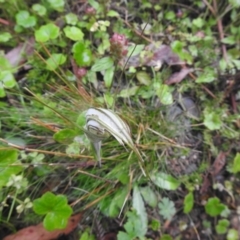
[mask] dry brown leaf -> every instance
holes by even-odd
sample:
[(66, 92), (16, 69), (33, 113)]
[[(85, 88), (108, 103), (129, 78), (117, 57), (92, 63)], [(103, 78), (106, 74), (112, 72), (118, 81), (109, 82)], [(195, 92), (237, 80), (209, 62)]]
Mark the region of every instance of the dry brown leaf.
[(203, 182), (201, 187), (200, 192), (202, 195), (207, 193), (211, 185), (211, 181), (209, 173), (208, 173), (206, 174), (205, 174), (203, 178)]
[(105, 234), (101, 239), (98, 240), (117, 240), (117, 233), (111, 232), (113, 233), (109, 233)]
[(210, 171), (209, 171), (212, 176), (215, 177), (217, 176), (224, 166), (226, 162), (226, 157), (227, 153), (223, 152), (220, 152), (216, 158), (212, 166), (211, 167)]
[(34, 47), (35, 41), (33, 37), (31, 38), (30, 38), (24, 43), (19, 44), (18, 46), (14, 48), (5, 55), (5, 56), (8, 60), (13, 68), (17, 67), (22, 64), (26, 61), (26, 56), (32, 55), (34, 51)]
[(171, 85), (172, 84), (181, 82), (188, 74), (189, 73), (193, 71), (193, 69), (185, 67), (183, 68), (182, 68), (180, 72), (177, 72), (171, 75), (167, 81), (165, 82), (167, 85)]
[(164, 63), (168, 64), (169, 66), (178, 65), (184, 65), (185, 63), (184, 61), (180, 60), (179, 56), (172, 51), (171, 47), (163, 44), (158, 43), (160, 42), (155, 42), (145, 46), (144, 50), (139, 54), (132, 56), (128, 57), (124, 57), (119, 63), (120, 65), (126, 67), (124, 68), (135, 67), (143, 66), (160, 67)]
[(171, 47), (163, 44), (159, 46), (159, 43), (152, 43), (145, 47), (145, 51), (149, 52), (148, 51), (153, 53), (153, 56), (150, 62), (145, 61), (147, 62), (144, 63), (148, 66), (153, 66), (154, 68), (156, 62), (160, 62), (168, 64), (170, 66), (176, 65), (180, 65), (185, 64), (185, 62), (180, 60), (179, 56), (172, 51)]
[(10, 25), (10, 22), (2, 18), (0, 18), (0, 23), (4, 25), (8, 25), (6, 26)]
[(201, 194), (206, 193), (211, 185), (212, 179), (212, 178), (216, 177), (225, 165), (226, 163), (226, 157), (227, 153), (223, 152), (220, 152), (216, 158), (213, 164), (210, 168), (208, 172), (204, 177), (203, 183), (201, 187), (200, 192)]
[(68, 224), (66, 228), (61, 230), (55, 230), (50, 232), (48, 231), (44, 228), (42, 223), (38, 224), (39, 225), (27, 227), (18, 231), (17, 233), (9, 235), (2, 240), (53, 240), (63, 234), (68, 234), (73, 231), (76, 227), (79, 221), (81, 220), (83, 213), (80, 213), (73, 216), (68, 220)]

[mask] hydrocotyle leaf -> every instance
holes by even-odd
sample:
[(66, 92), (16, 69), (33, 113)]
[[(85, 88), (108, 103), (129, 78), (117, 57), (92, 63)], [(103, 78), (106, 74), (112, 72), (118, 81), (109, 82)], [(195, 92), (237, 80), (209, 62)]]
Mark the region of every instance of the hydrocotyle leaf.
[(46, 9), (43, 5), (39, 4), (35, 4), (33, 5), (32, 6), (32, 10), (37, 14), (40, 16), (42, 16), (46, 15), (47, 10)]
[(56, 39), (58, 37), (59, 33), (59, 27), (58, 27), (54, 24), (53, 23), (49, 23), (49, 24), (44, 25), (39, 28), (39, 29), (35, 31), (35, 35), (36, 41), (41, 42), (46, 42), (50, 40)]
[(63, 12), (64, 8), (65, 2), (64, 0), (47, 0), (49, 4), (50, 4), (52, 8), (56, 10), (56, 11)]
[(214, 198), (209, 198), (208, 201), (205, 206), (205, 210), (207, 214), (213, 217), (220, 215), (223, 210), (225, 209), (225, 205), (221, 203), (219, 199), (216, 197), (212, 197)]
[(219, 114), (218, 114), (215, 112), (210, 112), (204, 111), (204, 122), (203, 122), (206, 127), (211, 130), (217, 130), (221, 128), (222, 124), (221, 118), (220, 118)]
[(36, 18), (35, 16), (31, 16), (29, 12), (24, 10), (21, 11), (16, 14), (16, 18), (17, 24), (25, 28), (29, 28), (35, 26), (36, 24)]
[(89, 66), (91, 64), (92, 60), (92, 53), (88, 46), (85, 42), (81, 41), (74, 44), (72, 50), (74, 59), (78, 65), (83, 67), (85, 66)]
[(60, 65), (64, 64), (66, 60), (66, 56), (62, 54), (58, 53), (54, 53), (56, 54), (52, 54), (51, 57), (46, 60), (47, 67), (45, 67), (49, 70), (53, 71), (59, 67), (59, 65)]
[(66, 36), (67, 37), (74, 41), (81, 41), (83, 39), (84, 35), (82, 31), (80, 31), (82, 30), (74, 26), (68, 26), (63, 29), (63, 30)]
[(13, 88), (16, 84), (16, 82), (13, 74), (8, 70), (4, 70), (0, 72), (0, 82), (2, 82), (4, 88)]

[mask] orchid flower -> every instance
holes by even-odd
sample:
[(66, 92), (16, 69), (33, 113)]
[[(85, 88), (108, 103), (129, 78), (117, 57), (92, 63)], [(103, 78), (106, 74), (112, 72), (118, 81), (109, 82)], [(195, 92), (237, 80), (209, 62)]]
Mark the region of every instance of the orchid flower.
[[(101, 146), (102, 140), (106, 139), (111, 135), (116, 138), (117, 141), (122, 145), (126, 144), (128, 146), (137, 154), (141, 161), (143, 161), (141, 156), (138, 150), (135, 146), (131, 137), (131, 134), (129, 126), (115, 113), (110, 110), (105, 109), (101, 108), (89, 108), (86, 113), (86, 124), (84, 130), (87, 136), (91, 142), (96, 153), (96, 157), (100, 167), (101, 165)], [(141, 168), (145, 176), (145, 171)]]

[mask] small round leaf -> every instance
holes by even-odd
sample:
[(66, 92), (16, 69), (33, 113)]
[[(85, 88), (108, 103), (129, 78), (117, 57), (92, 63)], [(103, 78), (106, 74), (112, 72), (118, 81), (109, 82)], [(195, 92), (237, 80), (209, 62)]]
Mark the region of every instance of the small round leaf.
[(16, 14), (16, 18), (17, 24), (25, 28), (29, 28), (35, 26), (36, 24), (36, 19), (35, 17), (30, 15), (28, 11), (22, 10), (24, 11), (21, 11)]
[(59, 65), (60, 65), (64, 64), (66, 60), (66, 56), (62, 54), (52, 54), (51, 57), (46, 60), (47, 67), (45, 67), (49, 70), (53, 71), (59, 67)]
[(41, 42), (46, 42), (50, 40), (55, 39), (58, 37), (59, 33), (59, 27), (58, 27), (54, 24), (53, 23), (49, 23), (49, 24), (44, 25), (40, 27), (41, 28), (36, 31), (35, 30), (35, 35), (36, 41)]
[(74, 41), (79, 41), (83, 39), (84, 35), (82, 31), (80, 31), (82, 30), (74, 26), (68, 26), (64, 28), (64, 32), (66, 36), (67, 37)]

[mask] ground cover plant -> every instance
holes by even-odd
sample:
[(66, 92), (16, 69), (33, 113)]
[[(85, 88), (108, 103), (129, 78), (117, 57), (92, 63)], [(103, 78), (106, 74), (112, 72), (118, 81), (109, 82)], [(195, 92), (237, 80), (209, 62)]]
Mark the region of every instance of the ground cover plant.
[(214, 0), (174, 1), (123, 1), (95, 0), (81, 1), (47, 0), (38, 1), (0, 0), (0, 42), (1, 46), (0, 61), (0, 238), (5, 240), (18, 239), (117, 239), (121, 240), (142, 239), (225, 239), (232, 240), (239, 239), (240, 233), (239, 221), (240, 123), (239, 105), (240, 97), (240, 55), (239, 0), (219, 1)]

